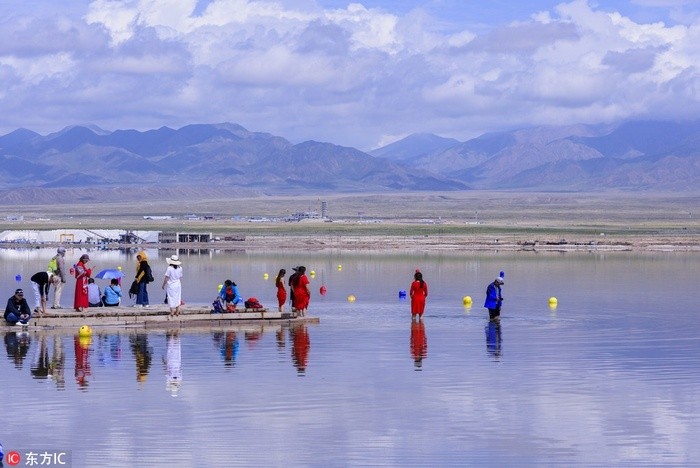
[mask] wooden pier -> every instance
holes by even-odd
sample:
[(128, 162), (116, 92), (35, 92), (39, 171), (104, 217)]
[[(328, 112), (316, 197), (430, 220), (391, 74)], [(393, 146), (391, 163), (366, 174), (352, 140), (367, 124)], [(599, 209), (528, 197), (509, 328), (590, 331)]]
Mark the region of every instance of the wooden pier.
[(82, 312), (77, 312), (72, 309), (50, 310), (45, 315), (33, 315), (27, 326), (11, 326), (3, 323), (1, 327), (4, 331), (31, 329), (76, 328), (85, 325), (92, 327), (120, 327), (150, 329), (166, 329), (192, 327), (223, 328), (234, 325), (259, 324), (272, 324), (319, 323), (319, 317), (298, 316), (294, 313), (273, 311), (266, 309), (240, 309), (235, 312), (211, 313), (211, 307), (204, 305), (188, 305), (183, 307), (179, 316), (170, 316), (169, 308), (165, 305), (153, 305), (149, 308), (121, 307), (103, 307), (89, 308)]

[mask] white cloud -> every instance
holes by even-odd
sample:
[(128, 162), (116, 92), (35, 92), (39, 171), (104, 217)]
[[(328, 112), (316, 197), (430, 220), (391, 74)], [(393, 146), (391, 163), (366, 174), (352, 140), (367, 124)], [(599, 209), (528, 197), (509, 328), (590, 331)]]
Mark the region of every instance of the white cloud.
[[(107, 128), (143, 128), (199, 122), (232, 121), (256, 130), (276, 133), (293, 140), (314, 139), (367, 148), (386, 136), (422, 131), (465, 139), (476, 132), (535, 123), (609, 122), (621, 118), (671, 115), (676, 104), (687, 118), (699, 107), (697, 64), (700, 60), (700, 22), (688, 2), (655, 3), (654, 8), (683, 8), (687, 24), (667, 25), (660, 21), (642, 22), (581, 0), (562, 3), (551, 10), (534, 11), (522, 20), (488, 29), (456, 28), (418, 8), (402, 16), (381, 8), (369, 8), (358, 2), (341, 9), (322, 9), (312, 1), (212, 0), (203, 9), (196, 0), (93, 0), (79, 15), (23, 16), (0, 21), (0, 83), (5, 91), (0, 97), (6, 116), (0, 130), (9, 131), (24, 125), (42, 131), (89, 120)], [(65, 106), (65, 95), (85, 105)], [(55, 121), (59, 107), (64, 106), (60, 123)]]

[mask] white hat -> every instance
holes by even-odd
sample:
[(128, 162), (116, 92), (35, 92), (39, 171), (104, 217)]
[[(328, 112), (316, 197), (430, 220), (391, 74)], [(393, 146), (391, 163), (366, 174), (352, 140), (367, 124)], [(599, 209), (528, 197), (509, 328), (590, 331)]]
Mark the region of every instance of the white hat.
[(497, 277), (495, 281), (500, 282), (502, 284), (504, 284), (504, 278), (502, 277)]
[(175, 254), (170, 257), (166, 259), (167, 263), (170, 265), (181, 265), (182, 262), (180, 261), (178, 255), (175, 255)]

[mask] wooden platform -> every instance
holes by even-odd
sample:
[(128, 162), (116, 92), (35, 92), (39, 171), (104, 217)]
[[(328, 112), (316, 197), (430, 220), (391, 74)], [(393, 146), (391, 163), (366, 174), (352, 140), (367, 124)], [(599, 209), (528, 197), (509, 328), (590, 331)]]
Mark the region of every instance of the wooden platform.
[(95, 327), (159, 328), (166, 329), (188, 327), (223, 327), (231, 325), (254, 324), (275, 324), (318, 323), (320, 318), (308, 316), (301, 317), (291, 312), (282, 313), (265, 309), (240, 309), (236, 312), (224, 313), (211, 313), (211, 307), (203, 305), (188, 305), (181, 311), (181, 315), (177, 317), (169, 317), (169, 309), (164, 305), (156, 305), (149, 308), (119, 307), (100, 307), (87, 309), (83, 312), (77, 312), (72, 309), (51, 310), (42, 316), (33, 316), (26, 327), (3, 325), (0, 328), (6, 331), (29, 329), (75, 328), (84, 325)]

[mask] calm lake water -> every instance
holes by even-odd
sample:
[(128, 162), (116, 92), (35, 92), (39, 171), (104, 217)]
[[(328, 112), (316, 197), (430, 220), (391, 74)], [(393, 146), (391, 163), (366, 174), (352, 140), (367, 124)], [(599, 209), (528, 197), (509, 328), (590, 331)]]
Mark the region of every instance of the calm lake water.
[[(273, 279), (279, 268), (302, 264), (315, 271), (310, 314), (320, 317), (320, 324), (295, 327), (252, 326), (236, 329), (137, 333), (110, 329), (97, 331), (90, 341), (52, 331), (4, 332), (5, 353), (0, 360), (0, 381), (3, 391), (0, 438), (6, 452), (67, 452), (74, 466), (401, 466), (700, 465), (700, 329), (697, 301), (700, 255), (685, 253), (511, 253), (446, 254), (179, 252), (184, 261), (183, 298), (188, 303), (211, 302), (219, 284), (229, 277), (238, 283), (243, 296), (256, 296), (265, 306), (275, 306)], [(8, 298), (19, 284), (29, 291), (29, 276), (45, 267), (53, 250), (0, 250), (1, 291)], [(399, 290), (408, 290), (415, 268), (420, 268), (431, 289), (423, 325), (411, 323), (408, 302), (399, 298)], [(489, 322), (483, 305), (485, 286), (505, 270), (504, 307), (500, 326)], [(134, 269), (134, 253), (90, 251), (96, 270), (121, 266), (130, 278)], [(170, 251), (149, 251), (156, 278), (163, 274)], [(163, 291), (151, 284), (151, 303), (163, 301)], [(71, 305), (73, 281), (69, 280), (63, 303)], [(461, 305), (466, 294), (475, 300), (471, 309)], [(550, 295), (559, 298), (556, 310), (547, 305)], [(71, 264), (82, 252), (68, 251)], [(317, 293), (322, 284), (329, 291), (322, 297)]]

